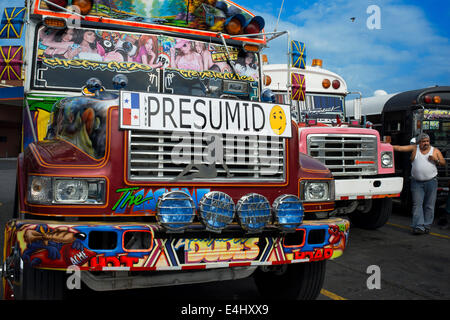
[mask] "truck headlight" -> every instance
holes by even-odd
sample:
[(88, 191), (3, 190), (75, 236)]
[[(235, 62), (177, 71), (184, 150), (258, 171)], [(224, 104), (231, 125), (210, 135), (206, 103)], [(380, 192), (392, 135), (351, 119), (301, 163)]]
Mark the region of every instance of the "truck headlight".
[(330, 201), (332, 198), (332, 187), (329, 181), (324, 182), (322, 181), (302, 181), (301, 196), (303, 201), (315, 201), (313, 202), (322, 201)]
[(389, 152), (382, 152), (381, 155), (381, 164), (383, 168), (392, 168), (393, 166), (393, 155), (391, 151), (387, 151)]
[(40, 176), (31, 176), (29, 177), (28, 200), (30, 203), (47, 204), (51, 203), (52, 197), (52, 181), (50, 177)]
[(30, 203), (41, 204), (104, 204), (105, 186), (105, 179), (77, 178), (50, 177), (38, 176), (29, 176), (29, 185), (28, 200)]

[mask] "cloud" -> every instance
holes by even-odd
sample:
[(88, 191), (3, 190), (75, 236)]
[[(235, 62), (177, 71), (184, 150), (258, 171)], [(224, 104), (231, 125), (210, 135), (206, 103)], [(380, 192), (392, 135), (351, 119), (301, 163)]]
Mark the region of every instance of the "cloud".
[[(350, 91), (362, 91), (364, 96), (372, 95), (375, 90), (384, 88), (388, 93), (420, 88), (432, 85), (448, 85), (450, 78), (450, 64), (448, 60), (450, 49), (449, 39), (441, 35), (427, 18), (423, 8), (395, 1), (378, 1), (381, 15), (381, 29), (370, 30), (365, 23), (370, 16), (366, 11), (368, 6), (373, 3), (353, 0), (349, 1), (338, 0), (332, 2), (321, 0), (309, 5), (302, 1), (297, 8), (291, 7), (295, 0), (286, 0), (278, 30), (289, 30), (291, 38), (304, 42), (306, 46), (308, 64), (315, 58), (323, 59), (325, 68), (340, 74), (345, 78)], [(285, 63), (287, 59), (286, 54), (287, 46), (285, 38), (274, 40), (266, 51), (271, 63)], [(266, 21), (266, 32), (273, 31), (277, 22), (278, 9), (259, 7), (253, 9), (254, 14), (262, 15)], [(355, 17), (354, 22), (349, 18)]]

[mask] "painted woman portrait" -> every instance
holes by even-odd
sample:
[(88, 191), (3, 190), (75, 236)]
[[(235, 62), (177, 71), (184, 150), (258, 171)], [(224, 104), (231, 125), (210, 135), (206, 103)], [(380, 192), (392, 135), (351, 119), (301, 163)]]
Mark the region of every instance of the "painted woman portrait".
[(75, 37), (75, 32), (73, 28), (68, 28), (61, 30), (56, 30), (48, 28), (44, 28), (40, 30), (40, 45), (46, 47), (44, 51), (44, 56), (50, 58), (71, 59), (78, 54), (81, 50), (76, 46), (74, 41)]
[(238, 74), (243, 75), (250, 77), (252, 77), (256, 81), (259, 77), (259, 71), (256, 62), (256, 56), (254, 53), (248, 52), (244, 52), (239, 54), (237, 62), (235, 66), (235, 69)]
[(157, 36), (143, 35), (139, 38), (138, 45), (139, 45), (138, 52), (134, 58), (134, 61), (140, 63), (151, 66), (153, 68), (158, 68), (162, 66), (162, 63), (157, 61), (158, 60), (157, 49)]
[(80, 51), (78, 55), (78, 59), (88, 60), (93, 61), (103, 61), (103, 57), (105, 54), (104, 48), (100, 45), (99, 40), (101, 40), (97, 36), (94, 30), (77, 30), (77, 38), (75, 43), (79, 45)]
[(177, 69), (189, 70), (200, 71), (204, 71), (202, 56), (196, 52), (192, 42), (187, 40), (181, 39), (177, 39), (175, 47), (170, 47), (171, 61), (171, 67)]

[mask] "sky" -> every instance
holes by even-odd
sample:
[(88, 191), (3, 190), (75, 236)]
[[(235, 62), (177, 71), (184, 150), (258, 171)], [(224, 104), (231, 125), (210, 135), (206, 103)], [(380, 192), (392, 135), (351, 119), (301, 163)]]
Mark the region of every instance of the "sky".
[[(277, 31), (289, 30), (291, 39), (306, 43), (307, 65), (315, 58), (322, 59), (324, 68), (339, 74), (346, 80), (349, 91), (361, 91), (364, 97), (373, 96), (375, 90), (382, 90), (392, 93), (438, 85), (450, 85), (450, 2), (446, 0), (439, 1), (435, 0), (427, 1), (412, 0), (408, 1), (396, 0), (363, 1), (359, 0), (320, 0), (316, 1), (294, 0), (284, 0)], [(282, 0), (263, 1), (257, 0), (237, 0), (235, 2), (247, 8), (256, 15), (261, 15), (266, 21), (265, 32), (274, 31)], [(269, 63), (287, 63), (287, 36), (269, 42), (265, 51), (269, 59)], [(379, 15), (371, 9), (371, 5), (377, 6)]]
[[(316, 1), (298, 0), (284, 0), (277, 31), (289, 30), (291, 39), (302, 41), (306, 46), (308, 66), (314, 58), (322, 59), (324, 68), (339, 74), (346, 80), (349, 91), (361, 91), (364, 97), (372, 96), (375, 90), (382, 90), (391, 93), (437, 85), (450, 85), (450, 0), (379, 0), (375, 1), (353, 0), (320, 0)], [(265, 32), (274, 31), (282, 0), (262, 1), (258, 0), (233, 0), (238, 4), (263, 17), (266, 23)], [(269, 43), (264, 51), (268, 56), (270, 63), (287, 63), (287, 37), (283, 36)], [(23, 6), (24, 0), (0, 0), (0, 11), (6, 6)], [(375, 19), (374, 12), (367, 9), (374, 4), (379, 10), (379, 20)], [(370, 29), (367, 25), (368, 19), (371, 25), (377, 27)], [(0, 45), (4, 45), (0, 38)]]

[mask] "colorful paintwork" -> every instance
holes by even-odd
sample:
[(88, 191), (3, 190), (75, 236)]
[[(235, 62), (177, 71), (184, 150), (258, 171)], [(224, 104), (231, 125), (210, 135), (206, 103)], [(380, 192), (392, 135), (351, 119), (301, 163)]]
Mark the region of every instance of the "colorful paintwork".
[(154, 213), (156, 210), (156, 204), (160, 196), (169, 191), (182, 191), (191, 196), (196, 207), (198, 207), (198, 203), (205, 194), (211, 191), (209, 188), (169, 188), (160, 188), (156, 189), (135, 187), (130, 187), (126, 188), (120, 188), (115, 191), (120, 194), (118, 201), (113, 205), (111, 210), (116, 214), (119, 213), (123, 213), (127, 211), (131, 213), (144, 212)]
[[(35, 76), (34, 87), (80, 89), (95, 71), (97, 79), (101, 80), (106, 89), (114, 89), (111, 80), (116, 73), (126, 74), (129, 79), (129, 89), (138, 91), (159, 92), (159, 75), (158, 70), (164, 70), (164, 89), (173, 90), (174, 76), (186, 81), (202, 79), (229, 79), (250, 82), (256, 82), (259, 78), (259, 70), (257, 56), (253, 53), (247, 53), (235, 47), (229, 47), (229, 56), (227, 56), (224, 46), (200, 41), (192, 41), (180, 38), (153, 35), (78, 28), (70, 28), (62, 30), (58, 30), (42, 27), (39, 31), (39, 38), (36, 55), (36, 66), (42, 71)], [(67, 72), (71, 72), (71, 77), (67, 78)]]
[(104, 157), (105, 153), (106, 137), (106, 118), (107, 110), (110, 104), (109, 102), (98, 99), (94, 99), (90, 97), (77, 97), (63, 99), (57, 102), (53, 107), (50, 117), (46, 139), (62, 139), (74, 145), (85, 152), (89, 155), (97, 159)]
[[(222, 32), (227, 18), (241, 13), (248, 21), (253, 15), (241, 8), (230, 1), (204, 0), (99, 0), (94, 0), (94, 4), (88, 15), (96, 17), (108, 18), (135, 22), (202, 30), (206, 30), (214, 32)], [(48, 11), (48, 6), (44, 1), (40, 1), (39, 9)]]
[(296, 73), (292, 73), (291, 76), (292, 89), (291, 98), (292, 100), (303, 101), (305, 100), (306, 87), (305, 82), (305, 76), (301, 74)]
[(23, 52), (23, 46), (0, 46), (0, 80), (21, 80), (22, 78)]
[[(120, 270), (140, 270), (153, 271), (160, 270), (201, 269), (207, 267), (221, 267), (238, 265), (267, 265), (332, 259), (341, 255), (347, 243), (350, 222), (342, 219), (330, 219), (317, 222), (307, 221), (298, 229), (299, 241), (294, 245), (285, 245), (283, 237), (265, 237), (257, 236), (241, 238), (236, 237), (226, 238), (184, 238), (183, 234), (161, 237), (161, 227), (153, 224), (126, 224), (122, 225), (90, 224), (51, 224), (44, 221), (36, 223), (17, 221), (10, 221), (6, 228), (6, 247), (8, 252), (15, 247), (19, 249), (20, 255), (25, 263), (38, 268), (65, 269), (73, 264), (84, 270), (92, 270), (104, 271), (113, 268)], [(112, 243), (110, 249), (99, 249), (91, 248), (89, 238), (92, 232), (109, 232), (115, 234), (116, 243)], [(143, 232), (148, 234), (147, 243), (142, 247), (130, 248), (124, 235), (128, 232)], [(311, 230), (322, 230), (324, 242), (317, 244), (310, 244), (307, 239)]]
[(305, 44), (302, 42), (294, 40), (292, 40), (291, 43), (292, 67), (298, 68), (305, 69), (306, 65), (306, 51)]
[(24, 7), (8, 7), (4, 9), (3, 14), (0, 23), (0, 38), (14, 39), (21, 38), (24, 24), (24, 18), (26, 10)]

